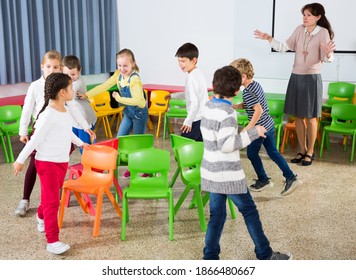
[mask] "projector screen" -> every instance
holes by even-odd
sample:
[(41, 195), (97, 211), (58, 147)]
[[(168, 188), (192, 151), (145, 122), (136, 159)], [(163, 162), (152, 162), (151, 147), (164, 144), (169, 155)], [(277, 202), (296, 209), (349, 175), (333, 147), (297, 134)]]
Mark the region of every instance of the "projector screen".
[[(317, 1), (325, 7), (325, 14), (328, 19), (335, 34), (334, 40), (336, 45), (336, 53), (356, 53), (356, 32), (354, 27), (356, 26), (355, 20), (356, 2), (355, 0), (324, 0), (322, 1)], [(301, 11), (302, 8), (305, 4), (312, 3), (312, 1), (298, 0), (289, 1), (285, 0), (273, 0), (272, 36), (281, 42), (285, 42), (289, 37), (297, 26), (303, 23), (303, 19)]]

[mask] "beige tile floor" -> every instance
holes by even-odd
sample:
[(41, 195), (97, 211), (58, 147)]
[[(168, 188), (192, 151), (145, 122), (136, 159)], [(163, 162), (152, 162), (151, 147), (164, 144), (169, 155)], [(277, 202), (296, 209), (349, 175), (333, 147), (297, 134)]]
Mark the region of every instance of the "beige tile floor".
[[(5, 163), (2, 153), (0, 159), (0, 200), (0, 260), (57, 260), (61, 259), (74, 260), (114, 260), (118, 259), (133, 260), (181, 260), (198, 260), (202, 258), (202, 251), (204, 244), (204, 234), (200, 229), (196, 210), (188, 209), (189, 199), (182, 207), (175, 220), (175, 241), (169, 241), (168, 234), (167, 204), (164, 200), (142, 201), (133, 201), (129, 203), (130, 215), (126, 241), (120, 240), (121, 222), (106, 198), (104, 204), (99, 238), (92, 238), (94, 218), (83, 213), (73, 197), (71, 207), (65, 209), (64, 225), (60, 234), (61, 240), (71, 245), (71, 250), (60, 256), (50, 255), (45, 248), (45, 236), (36, 231), (35, 215), (39, 200), (39, 187), (37, 182), (31, 198), (31, 208), (26, 217), (21, 218), (14, 215), (14, 210), (22, 196), (24, 172), (16, 178), (13, 174), (12, 165)], [(253, 195), (258, 208), (264, 228), (274, 250), (293, 252), (294, 259), (305, 260), (356, 260), (356, 203), (356, 163), (349, 164), (350, 149), (344, 154), (340, 143), (333, 143), (331, 153), (325, 152), (322, 160), (317, 156), (311, 167), (291, 165), (292, 169), (304, 183), (294, 193), (286, 197), (279, 196), (283, 186), (283, 177), (276, 165), (269, 159), (263, 150), (261, 154), (268, 174), (272, 179), (274, 187)], [(222, 251), (221, 258), (225, 260), (255, 260), (253, 244), (239, 213), (235, 221), (228, 215), (221, 242)], [(252, 182), (255, 176), (245, 151), (241, 151), (242, 161), (248, 179)], [(171, 150), (169, 138), (163, 141), (162, 137), (155, 142), (156, 147)], [(179, 178), (174, 187), (175, 201), (184, 187)], [(288, 147), (284, 155), (288, 162), (296, 153), (295, 148)], [(15, 156), (20, 152), (21, 145), (14, 136), (13, 141)], [(79, 153), (76, 149), (69, 162), (74, 163), (81, 161)], [(128, 181), (120, 178), (120, 183), (123, 188), (128, 187)], [(172, 157), (171, 165), (172, 175), (176, 165)], [(205, 210), (207, 220), (209, 216), (209, 206)], [(121, 176), (125, 169), (120, 167), (119, 172)]]

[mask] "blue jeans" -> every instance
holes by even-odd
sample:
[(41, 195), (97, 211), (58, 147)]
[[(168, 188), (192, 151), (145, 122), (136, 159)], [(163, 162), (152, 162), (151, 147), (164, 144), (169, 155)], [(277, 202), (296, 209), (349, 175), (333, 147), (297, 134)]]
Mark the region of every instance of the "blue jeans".
[(248, 190), (247, 194), (228, 194), (210, 193), (210, 219), (205, 239), (205, 246), (203, 251), (205, 260), (218, 260), (220, 252), (220, 240), (226, 218), (226, 202), (228, 196), (238, 208), (239, 212), (243, 215), (249, 233), (255, 245), (255, 254), (258, 259), (267, 259), (271, 256), (272, 252), (269, 241), (264, 233), (257, 208)]
[(247, 148), (247, 154), (248, 158), (251, 162), (258, 177), (258, 180), (264, 182), (268, 180), (268, 177), (263, 166), (263, 164), (259, 154), (262, 144), (263, 144), (268, 155), (277, 165), (283, 173), (283, 176), (287, 179), (292, 179), (294, 176), (294, 174), (289, 167), (289, 166), (284, 158), (279, 152), (276, 147), (274, 132), (274, 127), (271, 130), (265, 133), (266, 138), (260, 137), (252, 142)]
[(133, 134), (144, 134), (145, 132), (147, 122), (148, 118), (148, 114), (146, 112), (143, 117), (140, 119), (135, 118), (131, 118), (124, 114), (124, 116), (120, 124), (119, 130), (117, 136), (129, 135), (131, 131), (132, 130), (133, 130)]

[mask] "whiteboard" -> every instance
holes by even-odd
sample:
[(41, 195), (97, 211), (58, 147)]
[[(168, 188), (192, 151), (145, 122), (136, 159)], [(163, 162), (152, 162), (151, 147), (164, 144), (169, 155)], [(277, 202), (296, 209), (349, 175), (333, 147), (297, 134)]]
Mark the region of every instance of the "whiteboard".
[[(356, 1), (354, 0), (322, 0), (317, 2), (324, 6), (325, 14), (328, 19), (335, 34), (334, 40), (336, 44), (336, 53), (356, 53), (356, 33), (354, 29), (355, 25), (354, 17), (355, 19)], [(310, 3), (304, 0), (295, 0), (291, 1), (281, 0), (274, 0), (273, 7), (272, 34), (273, 37), (282, 42), (286, 41), (297, 26), (303, 23), (303, 20), (301, 10), (304, 5)]]

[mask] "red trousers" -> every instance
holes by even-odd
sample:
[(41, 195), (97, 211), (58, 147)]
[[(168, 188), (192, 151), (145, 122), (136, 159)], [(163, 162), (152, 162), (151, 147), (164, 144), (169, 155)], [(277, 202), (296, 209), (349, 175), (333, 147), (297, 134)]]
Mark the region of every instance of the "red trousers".
[(60, 191), (62, 187), (66, 174), (68, 166), (68, 163), (58, 163), (45, 161), (35, 160), (36, 170), (37, 168), (37, 173), (40, 179), (41, 191), (40, 204), (37, 211), (39, 218), (44, 220), (46, 239), (47, 239), (47, 243), (51, 243), (59, 241), (58, 212), (60, 203)]

